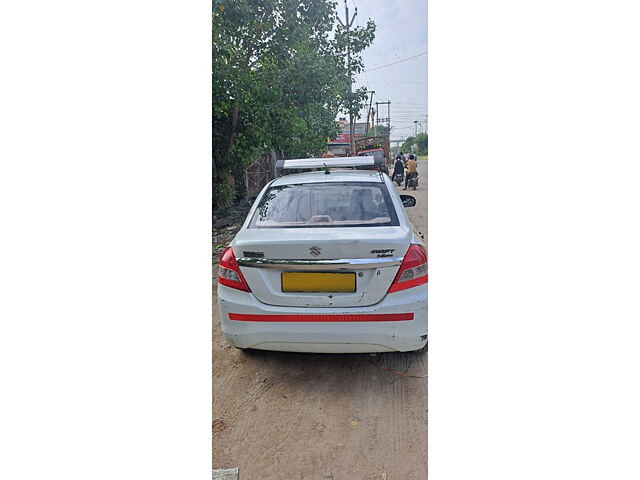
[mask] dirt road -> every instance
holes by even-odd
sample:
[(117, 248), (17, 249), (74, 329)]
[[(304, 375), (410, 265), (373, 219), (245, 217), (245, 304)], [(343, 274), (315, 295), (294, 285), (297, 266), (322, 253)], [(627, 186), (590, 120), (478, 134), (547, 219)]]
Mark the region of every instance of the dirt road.
[[(416, 378), (427, 374), (427, 353), (401, 353), (333, 355), (285, 353), (258, 351), (248, 354), (226, 344), (220, 331), (214, 286), (213, 378), (213, 468), (239, 467), (240, 480), (323, 480), (330, 477), (336, 480), (421, 480), (427, 478), (427, 378)], [(416, 191), (404, 192), (415, 196), (419, 203), (407, 212), (420, 231), (426, 234), (427, 167), (424, 159), (419, 164), (420, 186)], [(402, 376), (389, 369), (417, 376)]]

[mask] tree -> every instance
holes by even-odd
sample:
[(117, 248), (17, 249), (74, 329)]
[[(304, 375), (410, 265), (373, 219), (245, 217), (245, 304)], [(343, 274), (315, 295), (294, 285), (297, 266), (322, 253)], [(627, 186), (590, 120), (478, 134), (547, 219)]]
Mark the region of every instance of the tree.
[(424, 133), (420, 133), (416, 136), (411, 136), (406, 139), (402, 145), (401, 150), (405, 152), (413, 152), (422, 155), (428, 155), (428, 135)]
[(415, 141), (415, 137), (413, 136), (409, 136), (404, 142), (401, 147), (400, 150), (406, 153), (412, 151), (412, 146), (414, 145)]
[[(318, 155), (324, 151), (326, 139), (337, 135), (336, 114), (352, 105), (352, 109), (359, 110), (367, 96), (359, 92), (349, 93), (349, 79), (345, 62), (346, 36), (339, 25), (333, 38), (329, 36), (336, 23), (336, 3), (331, 0), (318, 0), (302, 3), (297, 0), (213, 0), (212, 90), (213, 94), (213, 167), (214, 183), (233, 182), (233, 177), (242, 174), (251, 160), (274, 149), (282, 153), (285, 158)], [(359, 53), (373, 41), (374, 24), (370, 21), (365, 28), (351, 30), (352, 71), (357, 74), (364, 68)]]
[[(353, 75), (364, 72), (364, 64), (362, 58), (362, 51), (369, 47), (372, 43), (375, 37), (375, 33), (376, 25), (370, 18), (364, 27), (354, 27), (349, 29), (347, 35), (347, 28), (342, 22), (337, 26), (335, 35), (332, 45), (334, 55), (342, 56), (344, 59), (348, 85), (347, 89), (341, 103), (341, 112), (349, 114), (350, 120), (352, 123), (357, 119), (361, 119), (360, 112), (365, 106), (367, 99), (367, 87), (361, 87), (352, 92), (351, 87)], [(347, 62), (347, 50), (349, 53), (350, 62)]]
[(428, 135), (425, 133), (420, 133), (416, 136), (414, 141), (418, 148), (418, 153), (422, 155), (428, 155)]

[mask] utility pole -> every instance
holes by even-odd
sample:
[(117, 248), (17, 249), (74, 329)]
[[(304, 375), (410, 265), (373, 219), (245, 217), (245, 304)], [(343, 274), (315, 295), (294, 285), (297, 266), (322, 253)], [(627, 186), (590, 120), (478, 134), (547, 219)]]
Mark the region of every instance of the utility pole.
[(347, 46), (347, 65), (349, 81), (349, 106), (350, 128), (350, 154), (353, 155), (355, 149), (354, 140), (354, 120), (352, 112), (353, 106), (351, 97), (352, 91), (351, 59), (350, 56), (350, 29), (357, 14), (357, 7), (353, 16), (349, 21), (349, 14), (347, 0), (344, 0), (345, 8), (345, 24), (338, 16), (337, 18), (341, 25), (346, 28)]
[[(391, 131), (390, 114), (390, 101), (387, 102), (388, 110), (388, 118), (387, 116), (388, 124), (387, 143), (388, 144), (390, 150)], [(390, 152), (388, 153), (389, 157), (390, 157)], [(388, 158), (388, 159), (389, 160), (391, 158)]]
[(388, 116), (387, 118), (379, 119), (378, 117), (378, 123), (383, 122), (381, 123), (386, 123), (389, 129), (390, 129), (391, 125), (390, 124), (390, 101), (386, 101), (388, 102), (375, 102), (376, 108), (379, 112), (379, 109), (378, 105), (387, 105), (388, 107)]
[(387, 121), (387, 125), (389, 129), (389, 139), (390, 137), (390, 132), (391, 128), (390, 119), (390, 101), (387, 101), (388, 111)]
[(416, 119), (414, 122), (414, 137), (417, 136), (417, 128), (418, 122)]
[(368, 134), (369, 126), (369, 119), (371, 119), (371, 123), (373, 123), (373, 112), (371, 107), (372, 107), (373, 98), (373, 94), (375, 94), (375, 91), (368, 91), (365, 93), (370, 94), (368, 93), (372, 94), (370, 98), (370, 105), (367, 114), (367, 124), (365, 136), (369, 135)]

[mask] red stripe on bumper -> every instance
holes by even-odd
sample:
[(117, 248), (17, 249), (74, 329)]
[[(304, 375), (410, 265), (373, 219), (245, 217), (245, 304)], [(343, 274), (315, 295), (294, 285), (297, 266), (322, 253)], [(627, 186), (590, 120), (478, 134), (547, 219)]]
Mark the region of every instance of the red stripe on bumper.
[(406, 321), (414, 319), (414, 313), (408, 313), (377, 314), (331, 315), (263, 315), (243, 314), (229, 313), (229, 319), (239, 321), (274, 322), (367, 322), (390, 321)]

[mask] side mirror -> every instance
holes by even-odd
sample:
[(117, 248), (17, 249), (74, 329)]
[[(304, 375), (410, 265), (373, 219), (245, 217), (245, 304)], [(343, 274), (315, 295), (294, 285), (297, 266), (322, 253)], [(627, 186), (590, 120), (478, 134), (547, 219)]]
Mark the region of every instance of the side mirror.
[(401, 200), (405, 208), (406, 207), (412, 207), (416, 205), (416, 198), (410, 195), (400, 195)]

